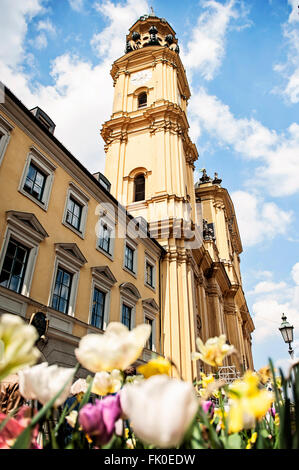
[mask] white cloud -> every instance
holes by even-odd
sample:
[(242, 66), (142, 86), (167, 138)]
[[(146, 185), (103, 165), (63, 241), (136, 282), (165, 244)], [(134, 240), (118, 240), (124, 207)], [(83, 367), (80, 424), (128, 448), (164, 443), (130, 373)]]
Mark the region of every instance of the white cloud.
[(45, 31), (53, 35), (56, 33), (56, 29), (52, 22), (51, 22), (49, 18), (48, 18), (44, 20), (40, 20), (37, 25), (37, 30), (40, 31)]
[(70, 7), (74, 10), (80, 12), (78, 11), (82, 11), (84, 4), (84, 0), (69, 0)]
[(7, 65), (14, 67), (19, 64), (21, 60), (24, 60), (25, 55), (24, 40), (27, 30), (28, 22), (35, 16), (43, 12), (43, 0), (14, 0), (13, 2), (10, 0), (1, 0), (1, 9), (2, 13), (0, 16), (0, 34), (2, 39), (0, 42), (0, 64), (2, 62)]
[(230, 0), (223, 4), (213, 0), (205, 0), (200, 3), (204, 11), (198, 18), (197, 23), (190, 35), (190, 39), (185, 48), (182, 46), (182, 60), (189, 72), (195, 69), (207, 80), (211, 80), (215, 75), (220, 66), (225, 54), (226, 36), (229, 26), (232, 20), (236, 20), (240, 14), (237, 8), (237, 2), (234, 0)]
[(272, 202), (265, 202), (262, 198), (244, 191), (237, 191), (230, 194), (234, 203), (239, 228), (242, 242), (244, 246), (251, 246), (266, 240), (270, 240), (279, 235), (283, 235), (287, 232), (288, 227), (292, 220), (292, 211), (285, 212)]
[(281, 73), (286, 83), (284, 87), (277, 87), (272, 91), (275, 93), (280, 93), (290, 102), (294, 104), (299, 102), (299, 28), (298, 30), (299, 17), (298, 0), (289, 0), (288, 2), (292, 9), (287, 22), (282, 27), (283, 37), (284, 37), (287, 49), (287, 61), (282, 64), (277, 64), (274, 66), (274, 70)]
[(254, 173), (248, 180), (249, 186), (261, 187), (273, 196), (284, 196), (293, 194), (299, 191), (299, 167), (298, 163), (299, 145), (299, 125), (295, 123), (291, 124), (285, 132), (278, 133), (274, 130), (269, 129), (260, 122), (252, 118), (236, 118), (227, 105), (223, 103), (215, 96), (209, 95), (204, 88), (200, 87), (193, 95), (190, 101), (191, 124), (195, 122), (197, 126), (197, 133), (205, 129), (216, 140), (218, 145), (225, 146), (229, 145), (234, 151), (248, 159), (261, 161), (261, 166), (257, 167)]
[(253, 290), (248, 292), (249, 295), (257, 295), (266, 293), (275, 292), (281, 289), (285, 289), (287, 285), (283, 281), (278, 283), (267, 281), (262, 281), (257, 284)]
[(149, 9), (148, 2), (145, 0), (140, 0), (137, 2), (134, 0), (127, 0), (126, 4), (120, 3), (113, 4), (110, 0), (105, 0), (100, 2), (96, 2), (94, 6), (96, 10), (104, 16), (109, 22), (108, 26), (99, 33), (94, 35), (91, 41), (91, 44), (98, 56), (105, 59), (110, 58), (114, 60), (123, 55), (124, 55), (126, 35), (130, 26), (142, 15), (146, 13)]
[(44, 32), (42, 32), (38, 36), (37, 35), (35, 39), (31, 41), (32, 44), (35, 48), (40, 50), (46, 48), (48, 44), (47, 38)]
[(299, 262), (295, 264), (292, 269), (292, 277), (295, 283), (295, 284), (299, 286)]
[[(104, 171), (104, 143), (100, 135), (101, 125), (111, 116), (113, 97), (113, 84), (110, 75), (111, 63), (123, 54), (127, 29), (143, 12), (148, 10), (146, 1), (137, 4), (129, 0), (125, 3), (113, 5), (109, 0), (97, 5), (97, 10), (100, 14), (104, 14), (107, 21), (107, 27), (97, 37), (94, 41), (100, 48), (104, 47), (100, 63), (94, 67), (90, 62), (66, 53), (56, 58), (51, 65), (51, 72), (54, 82), (53, 86), (45, 86), (38, 84), (32, 88), (32, 77), (18, 71), (17, 67), (11, 67), (4, 62), (1, 67), (2, 79), (7, 85), (24, 103), (29, 108), (39, 105), (52, 118), (56, 125), (55, 135), (91, 172)], [(20, 39), (24, 41), (24, 32)], [(20, 56), (17, 65), (22, 61)], [(108, 40), (108, 47), (104, 48)], [(109, 47), (114, 43), (113, 48)]]
[(279, 335), (278, 329), (281, 323), (281, 317), (284, 312), (289, 322), (294, 326), (294, 345), (299, 344), (295, 334), (299, 328), (299, 280), (297, 276), (299, 275), (299, 263), (296, 263), (291, 270), (291, 275), (296, 283), (288, 282), (286, 279), (279, 282), (259, 282), (251, 292), (255, 297), (252, 308), (253, 316), (253, 320), (255, 325), (254, 340), (259, 343), (273, 339)]

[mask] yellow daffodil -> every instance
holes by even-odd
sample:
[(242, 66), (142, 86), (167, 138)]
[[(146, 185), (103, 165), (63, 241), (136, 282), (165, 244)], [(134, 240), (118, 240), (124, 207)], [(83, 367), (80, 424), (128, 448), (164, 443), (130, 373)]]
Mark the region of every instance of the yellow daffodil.
[(170, 362), (166, 359), (162, 357), (158, 357), (149, 361), (147, 364), (139, 366), (137, 369), (138, 372), (143, 375), (146, 379), (152, 376), (157, 375), (170, 375), (171, 367), (171, 366)]
[(273, 401), (273, 394), (265, 389), (259, 389), (259, 376), (251, 371), (247, 371), (242, 380), (239, 379), (235, 381), (230, 385), (229, 390), (230, 405), (228, 418), (229, 422), (229, 432), (238, 432), (244, 428), (250, 428), (254, 427), (256, 420), (260, 420), (268, 411)]
[(223, 363), (223, 359), (227, 356), (233, 353), (235, 350), (234, 346), (226, 344), (226, 335), (221, 335), (218, 337), (209, 338), (204, 344), (200, 338), (196, 338), (196, 343), (199, 353), (197, 352), (192, 353), (192, 359), (195, 360), (201, 359), (204, 362), (212, 366), (216, 367), (220, 367)]
[(266, 384), (272, 379), (272, 375), (271, 370), (269, 366), (265, 366), (265, 367), (259, 369), (259, 371), (257, 372), (260, 379), (261, 383), (265, 385)]
[(220, 408), (215, 408), (214, 411), (212, 421), (211, 419), (210, 423), (213, 424), (217, 418), (218, 420), (217, 428), (222, 429), (226, 428), (225, 427), (225, 420), (227, 419), (228, 415), (227, 411), (223, 410)]
[(209, 384), (215, 381), (214, 375), (212, 374), (207, 375), (203, 373), (200, 374), (201, 380), (201, 384), (202, 388), (207, 388), (208, 384)]
[(251, 449), (253, 444), (255, 444), (255, 443), (257, 439), (257, 432), (254, 432), (250, 438), (248, 440), (246, 447), (246, 449)]

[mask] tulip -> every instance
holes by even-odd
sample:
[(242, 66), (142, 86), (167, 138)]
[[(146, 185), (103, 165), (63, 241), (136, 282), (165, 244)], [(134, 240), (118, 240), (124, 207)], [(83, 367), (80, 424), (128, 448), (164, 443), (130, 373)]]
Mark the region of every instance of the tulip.
[(176, 447), (181, 444), (187, 431), (195, 417), (198, 407), (198, 403), (193, 386), (190, 384), (177, 379), (172, 379), (165, 375), (156, 375), (138, 384), (127, 384), (120, 392), (121, 406), (125, 417), (129, 419), (137, 437), (146, 443), (155, 445), (160, 448), (167, 448)]
[(106, 397), (101, 400), (96, 400), (95, 404), (86, 404), (79, 412), (79, 423), (84, 432), (90, 437), (92, 437), (96, 445), (101, 446), (109, 442), (115, 430), (115, 426), (121, 415), (120, 399), (119, 394), (115, 396), (110, 396)]
[(214, 402), (213, 402), (210, 400), (206, 400), (201, 403), (201, 405), (203, 410), (206, 414), (211, 413), (209, 414), (213, 415), (215, 406)]
[(102, 396), (104, 396), (108, 394), (112, 394), (118, 392), (122, 385), (122, 374), (119, 370), (115, 369), (109, 374), (109, 373), (105, 371), (96, 373), (93, 380), (92, 393)]
[(226, 335), (221, 335), (218, 337), (209, 338), (205, 344), (204, 344), (200, 338), (196, 338), (196, 343), (199, 353), (196, 352), (192, 353), (192, 359), (196, 360), (199, 359), (208, 364), (215, 367), (220, 367), (223, 363), (223, 359), (227, 356), (235, 352), (234, 346), (226, 344)]
[(147, 364), (139, 366), (137, 369), (138, 372), (143, 375), (146, 379), (154, 375), (162, 375), (160, 374), (170, 375), (171, 367), (171, 366), (170, 362), (166, 359), (162, 357), (151, 359)]
[(28, 400), (37, 400), (44, 405), (55, 396), (65, 384), (64, 390), (56, 400), (53, 407), (57, 407), (63, 404), (69, 396), (72, 380), (75, 370), (74, 368), (64, 368), (53, 365), (49, 366), (46, 362), (41, 364), (19, 371), (19, 386), (21, 395)]
[(79, 362), (87, 369), (94, 373), (104, 371), (110, 372), (114, 369), (124, 370), (138, 359), (146, 342), (150, 335), (151, 329), (149, 325), (141, 324), (131, 331), (124, 325), (116, 322), (113, 322), (108, 325), (106, 332), (102, 335), (98, 334), (91, 334), (87, 335), (80, 340), (79, 347), (74, 351)]
[(19, 316), (10, 314), (3, 314), (0, 318), (0, 381), (4, 379), (7, 376), (16, 372), (24, 367), (35, 364), (41, 354), (35, 346), (34, 348), (35, 343), (38, 338), (37, 330), (31, 325), (26, 324)]
[[(12, 446), (19, 435), (27, 428), (30, 423), (31, 419), (30, 417), (31, 411), (30, 407), (26, 406), (22, 406), (19, 410), (16, 415), (9, 419), (0, 432), (0, 449), (8, 449)], [(38, 445), (36, 440), (38, 435), (38, 427), (36, 426), (33, 431), (31, 443), (30, 447), (36, 449), (40, 448)], [(0, 412), (0, 426), (3, 421), (7, 420), (7, 415)]]
[(76, 423), (78, 415), (78, 411), (74, 410), (72, 411), (71, 411), (69, 415), (65, 416), (67, 417), (65, 418), (70, 427), (75, 428)]
[(71, 395), (85, 394), (88, 388), (87, 381), (84, 379), (81, 378), (76, 381), (75, 381), (71, 387), (70, 391)]

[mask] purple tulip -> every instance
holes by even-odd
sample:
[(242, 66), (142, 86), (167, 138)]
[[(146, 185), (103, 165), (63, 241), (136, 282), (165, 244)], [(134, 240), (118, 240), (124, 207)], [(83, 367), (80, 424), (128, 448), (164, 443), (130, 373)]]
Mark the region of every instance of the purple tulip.
[(214, 411), (215, 405), (211, 400), (207, 400), (202, 403), (202, 408), (205, 413), (209, 413), (210, 412), (212, 416)]
[(97, 399), (94, 405), (90, 404), (85, 405), (79, 412), (79, 423), (85, 433), (94, 438), (96, 445), (103, 445), (109, 442), (115, 429), (115, 423), (120, 417), (121, 413), (120, 398), (118, 394), (114, 396), (108, 396), (100, 400)]
[(276, 412), (275, 408), (273, 405), (270, 409), (270, 412), (273, 418), (275, 418)]

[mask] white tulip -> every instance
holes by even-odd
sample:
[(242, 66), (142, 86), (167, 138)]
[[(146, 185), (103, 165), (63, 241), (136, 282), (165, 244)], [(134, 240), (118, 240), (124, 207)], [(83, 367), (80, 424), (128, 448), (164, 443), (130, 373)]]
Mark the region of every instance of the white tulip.
[(113, 322), (108, 325), (105, 334), (91, 334), (87, 335), (80, 340), (79, 347), (74, 351), (78, 360), (85, 368), (94, 373), (102, 371), (111, 371), (114, 369), (124, 370), (137, 360), (140, 355), (145, 344), (150, 335), (151, 327), (145, 324), (140, 325), (131, 331), (123, 324), (117, 322)]
[(130, 421), (136, 435), (140, 439), (146, 443), (155, 445), (160, 448), (165, 448), (176, 447), (182, 443), (185, 434), (192, 422), (196, 414), (199, 405), (195, 393), (193, 386), (189, 383), (163, 375), (157, 375), (137, 384), (127, 384), (120, 392), (121, 406), (124, 414)]
[(8, 314), (4, 314), (0, 316), (0, 381), (7, 376), (16, 372), (22, 368), (36, 363), (40, 355), (40, 353), (36, 347), (34, 347), (35, 343), (38, 338), (37, 330), (31, 325), (26, 324), (23, 319), (16, 315)]
[(75, 381), (71, 387), (70, 391), (71, 395), (77, 395), (81, 393), (86, 393), (87, 389), (88, 389), (88, 385), (85, 379), (84, 379), (81, 378), (76, 381)]
[(63, 391), (54, 403), (54, 407), (57, 407), (61, 405), (65, 402), (69, 395), (73, 377), (75, 370), (74, 368), (64, 368), (53, 365), (50, 366), (46, 363), (42, 363), (35, 366), (19, 371), (19, 382), (20, 392), (23, 397), (28, 400), (37, 400), (44, 405), (55, 396), (65, 383), (66, 385)]
[(122, 374), (119, 370), (115, 369), (110, 373), (104, 371), (96, 373), (93, 380), (92, 392), (101, 396), (106, 396), (104, 395), (115, 393), (121, 389), (122, 383)]

